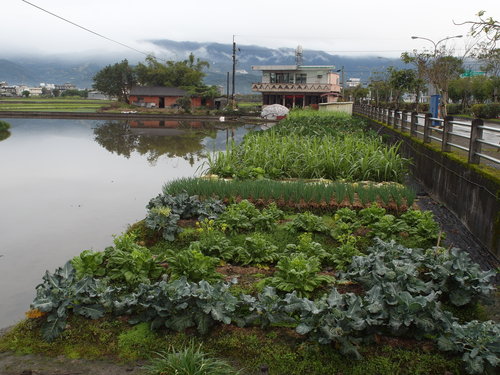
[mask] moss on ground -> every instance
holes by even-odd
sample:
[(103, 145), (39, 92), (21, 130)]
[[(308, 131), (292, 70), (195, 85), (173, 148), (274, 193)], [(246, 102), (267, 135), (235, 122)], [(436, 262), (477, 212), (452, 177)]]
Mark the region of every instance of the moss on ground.
[(176, 333), (161, 331), (152, 333), (146, 323), (130, 326), (125, 319), (104, 318), (92, 321), (81, 317), (73, 316), (68, 321), (68, 326), (61, 337), (49, 343), (42, 340), (39, 331), (40, 319), (25, 320), (0, 339), (0, 352), (12, 351), (18, 354), (27, 354), (38, 353), (51, 357), (64, 356), (69, 358), (106, 359), (119, 363), (128, 362), (145, 363), (159, 352), (174, 348), (182, 348), (191, 342), (202, 345), (202, 350), (212, 356), (226, 359), (237, 368), (242, 369), (241, 374), (255, 374), (260, 372), (261, 365), (268, 366), (270, 374), (277, 375), (307, 375), (341, 374), (347, 375), (394, 374), (432, 374), (441, 375), (447, 371), (453, 374), (461, 374), (461, 362), (459, 358), (436, 353), (433, 345), (428, 342), (402, 339), (387, 339), (363, 346), (361, 352), (364, 358), (360, 361), (342, 355), (334, 345), (323, 345), (311, 342), (296, 334), (292, 329), (275, 327), (265, 330), (256, 327), (248, 328), (239, 328), (233, 325), (221, 326), (215, 329), (208, 336), (200, 336), (192, 332)]

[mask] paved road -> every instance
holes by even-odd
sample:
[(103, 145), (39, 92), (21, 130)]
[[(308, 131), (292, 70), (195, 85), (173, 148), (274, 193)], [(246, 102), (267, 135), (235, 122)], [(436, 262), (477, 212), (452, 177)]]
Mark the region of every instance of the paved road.
[[(484, 126), (490, 127), (498, 130), (499, 131), (483, 130), (483, 139), (489, 142), (495, 143), (500, 145), (500, 124), (493, 122), (489, 122), (485, 121)], [(457, 118), (454, 120), (462, 124), (454, 124), (453, 128), (453, 132), (455, 132), (468, 138), (470, 138), (471, 123), (471, 119), (465, 119)], [(419, 125), (424, 126), (424, 119), (419, 117)]]

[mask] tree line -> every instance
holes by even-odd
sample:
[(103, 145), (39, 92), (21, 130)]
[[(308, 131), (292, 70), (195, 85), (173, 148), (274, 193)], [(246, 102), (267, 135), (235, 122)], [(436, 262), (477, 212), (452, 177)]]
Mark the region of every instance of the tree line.
[(205, 75), (204, 69), (209, 67), (209, 63), (190, 54), (186, 60), (161, 62), (153, 56), (148, 56), (143, 63), (141, 62), (135, 66), (130, 65), (127, 59), (115, 64), (106, 66), (97, 73), (93, 78), (94, 81), (93, 88), (107, 95), (117, 97), (119, 101), (129, 103), (128, 99), (131, 88), (136, 85), (148, 86), (176, 87), (186, 90), (189, 95), (201, 96), (203, 98), (213, 98), (218, 94), (216, 86), (208, 86), (203, 83), (203, 79)]
[[(419, 110), (421, 96), (432, 86), (441, 99), (440, 107), (442, 118), (448, 114), (448, 105), (450, 101), (458, 104), (463, 113), (474, 104), (481, 103), (498, 103), (500, 92), (500, 50), (496, 45), (500, 38), (500, 23), (491, 17), (487, 18), (484, 11), (479, 11), (477, 21), (467, 21), (463, 23), (471, 25), (469, 36), (477, 38), (475, 46), (471, 48), (461, 57), (454, 56), (454, 51), (439, 43), (434, 43), (434, 49), (418, 51), (406, 52), (401, 55), (401, 60), (411, 67), (404, 69), (398, 69), (390, 66), (386, 71), (372, 73), (368, 87), (357, 87), (345, 89), (344, 94), (345, 98), (359, 102), (370, 96), (373, 105), (389, 105), (396, 108), (403, 108), (402, 99), (404, 94), (412, 94), (414, 98), (412, 110)], [(483, 75), (473, 76), (467, 66), (469, 62), (479, 63)], [(442, 40), (455, 38), (451, 37)]]

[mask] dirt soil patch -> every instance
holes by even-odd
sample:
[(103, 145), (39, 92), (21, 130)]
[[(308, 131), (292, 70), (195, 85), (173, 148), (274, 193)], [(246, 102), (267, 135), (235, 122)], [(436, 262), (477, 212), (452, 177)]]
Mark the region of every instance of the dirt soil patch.
[(70, 359), (63, 357), (57, 357), (53, 358), (30, 354), (28, 355), (18, 356), (8, 352), (4, 353), (0, 353), (0, 375), (120, 375), (129, 374), (133, 375), (146, 374), (140, 365), (118, 365), (110, 362), (102, 361), (94, 361), (79, 359)]

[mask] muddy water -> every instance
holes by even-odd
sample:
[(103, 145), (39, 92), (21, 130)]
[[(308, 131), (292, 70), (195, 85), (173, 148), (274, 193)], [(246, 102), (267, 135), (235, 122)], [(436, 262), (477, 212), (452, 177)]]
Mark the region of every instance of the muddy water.
[(34, 295), (34, 290), (45, 270), (53, 270), (85, 249), (101, 250), (112, 243), (112, 235), (122, 233), (128, 225), (144, 217), (147, 201), (159, 193), (164, 183), (175, 178), (195, 175), (197, 169), (203, 162), (207, 152), (225, 148), (226, 141), (232, 137), (239, 143), (245, 133), (259, 126), (247, 125), (227, 130), (219, 123), (152, 123), (88, 120), (26, 119), (4, 119), (11, 124), (10, 136), (0, 142), (0, 328), (22, 319)]

